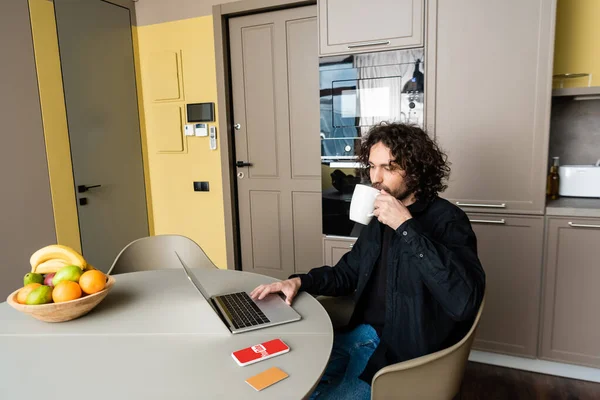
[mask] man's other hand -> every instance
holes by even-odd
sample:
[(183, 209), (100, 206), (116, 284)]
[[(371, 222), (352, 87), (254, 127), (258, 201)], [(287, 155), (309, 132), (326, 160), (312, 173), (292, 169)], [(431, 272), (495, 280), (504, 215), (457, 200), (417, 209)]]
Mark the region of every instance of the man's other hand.
[(300, 278), (296, 277), (287, 280), (259, 286), (253, 290), (250, 294), (251, 298), (255, 300), (261, 300), (265, 298), (268, 294), (282, 292), (286, 297), (286, 304), (291, 305), (293, 300), (300, 288), (301, 284)]

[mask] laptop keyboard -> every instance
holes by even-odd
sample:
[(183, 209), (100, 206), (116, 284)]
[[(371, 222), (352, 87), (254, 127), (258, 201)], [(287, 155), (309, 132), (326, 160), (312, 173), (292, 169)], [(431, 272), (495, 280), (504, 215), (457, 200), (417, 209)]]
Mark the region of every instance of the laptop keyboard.
[(217, 297), (225, 306), (230, 315), (233, 324), (236, 329), (259, 325), (270, 322), (270, 321), (253, 301), (246, 292), (241, 292), (218, 296)]

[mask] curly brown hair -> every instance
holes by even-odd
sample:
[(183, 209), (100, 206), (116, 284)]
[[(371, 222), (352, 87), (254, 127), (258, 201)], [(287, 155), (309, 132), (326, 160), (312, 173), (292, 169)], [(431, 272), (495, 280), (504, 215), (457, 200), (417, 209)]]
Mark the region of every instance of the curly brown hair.
[(399, 123), (388, 123), (384, 122), (372, 128), (361, 145), (358, 158), (360, 163), (368, 167), (363, 170), (369, 180), (369, 158), (371, 147), (380, 142), (390, 149), (397, 165), (407, 173), (404, 180), (408, 193), (414, 193), (417, 199), (428, 201), (447, 188), (446, 182), (450, 173), (450, 164), (447, 160), (447, 156), (429, 136), (426, 132), (417, 126)]

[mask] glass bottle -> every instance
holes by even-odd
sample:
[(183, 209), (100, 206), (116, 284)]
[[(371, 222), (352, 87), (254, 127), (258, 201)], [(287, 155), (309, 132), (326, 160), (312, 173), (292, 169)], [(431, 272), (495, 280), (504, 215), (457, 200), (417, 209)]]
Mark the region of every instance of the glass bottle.
[(551, 167), (550, 166), (550, 171), (547, 178), (547, 183), (546, 194), (549, 199), (554, 200), (559, 199), (559, 182), (560, 180), (558, 171), (559, 165), (559, 157), (553, 157), (553, 163)]

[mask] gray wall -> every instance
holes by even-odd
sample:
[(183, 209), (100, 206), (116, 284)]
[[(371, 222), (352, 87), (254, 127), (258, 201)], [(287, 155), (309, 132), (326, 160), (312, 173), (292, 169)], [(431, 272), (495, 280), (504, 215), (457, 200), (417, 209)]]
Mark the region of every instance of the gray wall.
[(570, 98), (553, 98), (552, 105), (550, 138), (549, 157), (560, 156), (560, 165), (575, 164), (594, 164), (600, 157), (600, 100), (593, 100), (575, 101)]
[(42, 246), (56, 242), (56, 238), (40, 107), (28, 7), (27, 0), (0, 0), (0, 48), (2, 52), (0, 59), (0, 184), (2, 188), (0, 199), (0, 253), (2, 257), (0, 264), (0, 302), (4, 300), (9, 293), (22, 285), (22, 277), (30, 269), (29, 258), (32, 253)]

